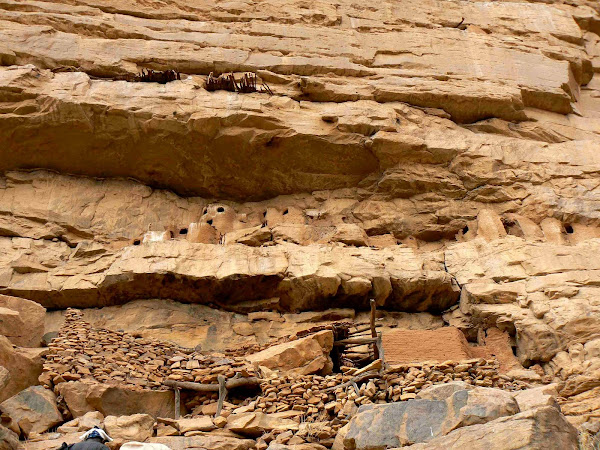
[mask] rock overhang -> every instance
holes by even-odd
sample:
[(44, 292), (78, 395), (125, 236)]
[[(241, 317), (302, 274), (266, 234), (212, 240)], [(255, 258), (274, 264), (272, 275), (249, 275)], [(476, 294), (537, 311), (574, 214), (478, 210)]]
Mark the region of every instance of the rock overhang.
[[(123, 303), (140, 298), (168, 298), (190, 303), (216, 304), (226, 308), (235, 309), (237, 303), (279, 297), (279, 308), (286, 311), (317, 310), (351, 304), (363, 309), (367, 307), (369, 297), (376, 298), (381, 306), (394, 310), (423, 311), (442, 311), (458, 301), (459, 290), (452, 278), (439, 263), (433, 262), (430, 270), (423, 270), (425, 260), (408, 248), (379, 249), (285, 244), (266, 247), (250, 247), (238, 244), (225, 246), (204, 244), (192, 244), (185, 241), (169, 241), (130, 246), (113, 253), (108, 252), (98, 260), (92, 256), (87, 262), (84, 258), (57, 263), (56, 268), (43, 272), (13, 273), (11, 280), (2, 287), (1, 291), (33, 299), (50, 308), (62, 308), (66, 306), (92, 307)], [(380, 257), (388, 261), (383, 265), (379, 264)], [(89, 264), (89, 268), (82, 273), (77, 272)]]

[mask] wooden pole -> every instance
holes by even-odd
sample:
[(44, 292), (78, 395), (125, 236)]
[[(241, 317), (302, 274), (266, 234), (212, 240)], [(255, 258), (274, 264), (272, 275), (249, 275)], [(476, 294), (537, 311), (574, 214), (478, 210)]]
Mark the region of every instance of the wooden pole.
[(180, 388), (176, 387), (174, 387), (175, 403), (175, 414), (174, 416), (176, 420), (180, 418)]
[(218, 375), (219, 389), (219, 397), (217, 405), (217, 409), (214, 417), (218, 417), (221, 413), (222, 407), (227, 394), (226, 381), (226, 379), (224, 375)]
[[(377, 335), (375, 323), (376, 313), (376, 304), (375, 299), (370, 299), (370, 305), (371, 311), (370, 318), (371, 336), (376, 339)], [(379, 359), (379, 350), (375, 341), (373, 345), (374, 360)]]

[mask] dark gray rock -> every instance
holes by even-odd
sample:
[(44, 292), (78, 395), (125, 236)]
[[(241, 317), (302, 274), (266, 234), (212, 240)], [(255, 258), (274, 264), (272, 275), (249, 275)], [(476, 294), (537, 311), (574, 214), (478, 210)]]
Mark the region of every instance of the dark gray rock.
[(458, 390), (443, 400), (416, 399), (403, 402), (378, 405), (362, 405), (348, 425), (348, 432), (343, 441), (346, 449), (355, 450), (380, 450), (423, 442), (427, 442), (461, 427), (490, 421), (500, 417), (513, 415), (520, 411), (514, 398), (509, 393), (496, 389), (476, 388), (471, 390)]
[(62, 422), (63, 418), (56, 405), (56, 395), (50, 390), (46, 389), (41, 386), (33, 386), (24, 390), (0, 404), (0, 411), (4, 413), (18, 425), (21, 431), (26, 437), (33, 433), (42, 433)]
[(439, 437), (428, 442), (412, 445), (406, 448), (412, 450), (446, 450), (450, 449), (471, 450), (578, 450), (577, 431), (556, 408), (549, 406), (533, 409), (508, 417), (502, 417), (487, 423), (459, 428), (444, 436)]

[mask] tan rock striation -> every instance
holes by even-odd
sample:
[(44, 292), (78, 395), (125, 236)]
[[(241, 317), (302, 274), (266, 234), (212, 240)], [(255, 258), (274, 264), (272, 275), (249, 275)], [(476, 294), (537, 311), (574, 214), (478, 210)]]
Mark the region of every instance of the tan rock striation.
[[(4, 0), (0, 2), (0, 310), (0, 402), (37, 383), (42, 355), (49, 352), (40, 382), (55, 391), (60, 411), (79, 417), (94, 409), (106, 416), (173, 414), (172, 396), (161, 384), (165, 379), (214, 383), (219, 375), (269, 375), (269, 369), (255, 370), (242, 357), (254, 352), (256, 361), (289, 373), (264, 380), (254, 400), (228, 397), (221, 416), (208, 420), (216, 411), (216, 392), (182, 398), (192, 429), (163, 419), (154, 438), (152, 418), (146, 416), (144, 437), (177, 448), (319, 448), (343, 445), (346, 424), (359, 406), (409, 400), (431, 386), (456, 380), (479, 387), (535, 388), (516, 397), (524, 412), (451, 431), (420, 447), (526, 448), (575, 447), (575, 431), (553, 407), (557, 401), (569, 420), (591, 436), (600, 430), (600, 316), (597, 257), (600, 243), (600, 81), (600, 6), (592, 0), (503, 1), (455, 0), (388, 0), (368, 5), (355, 1), (271, 1)], [(325, 376), (290, 374), (293, 370), (328, 372), (330, 341), (308, 348), (333, 320), (366, 325), (369, 298), (377, 299), (378, 321), (392, 357), (407, 329), (431, 330), (450, 324), (466, 335), (452, 361), (443, 361), (451, 346), (440, 349), (436, 363), (423, 361), (418, 348), (397, 351), (408, 365), (344, 387), (360, 369)], [(252, 72), (273, 91), (249, 93), (205, 90), (208, 75)], [(85, 311), (85, 322), (70, 313), (49, 350), (33, 348), (55, 336), (63, 309), (73, 306), (104, 309)], [(147, 69), (180, 71), (168, 84), (140, 82), (134, 75)], [(47, 436), (30, 448), (58, 447), (56, 436)], [(54, 308), (43, 331), (42, 309)], [(232, 429), (254, 436), (258, 441), (239, 439)]]
[[(277, 297), (279, 310), (293, 310), (324, 309), (341, 305), (365, 305), (371, 295), (389, 309), (415, 311), (441, 311), (456, 303), (459, 291), (451, 276), (444, 270), (442, 262), (433, 257), (424, 257), (409, 248), (398, 247), (379, 249), (319, 245), (301, 246), (290, 244), (258, 248), (241, 245), (226, 246), (191, 244), (186, 241), (156, 242), (115, 251), (100, 248), (91, 254), (82, 253), (61, 243), (39, 247), (31, 240), (0, 238), (0, 245), (7, 251), (0, 255), (0, 262), (13, 260), (19, 255), (29, 255), (19, 260), (28, 267), (18, 271), (8, 265), (1, 271), (0, 278), (5, 280), (0, 291), (33, 299), (51, 308), (71, 306), (88, 307), (116, 304), (140, 298), (166, 298), (192, 303), (213, 303), (231, 309), (237, 304)], [(45, 268), (36, 271), (38, 264)]]

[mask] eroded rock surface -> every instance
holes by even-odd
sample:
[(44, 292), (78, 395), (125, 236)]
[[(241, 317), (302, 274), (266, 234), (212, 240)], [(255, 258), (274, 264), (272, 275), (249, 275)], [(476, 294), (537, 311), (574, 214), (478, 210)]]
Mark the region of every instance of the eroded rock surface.
[[(276, 308), (290, 311), (330, 308), (338, 305), (365, 306), (370, 295), (389, 309), (409, 311), (442, 311), (457, 302), (459, 289), (436, 255), (423, 257), (412, 249), (398, 246), (382, 249), (319, 245), (301, 246), (290, 244), (256, 248), (239, 244), (230, 246), (193, 244), (186, 241), (155, 242), (114, 251), (106, 249), (98, 254), (81, 254), (62, 243), (57, 243), (49, 248), (37, 246), (34, 240), (0, 238), (0, 244), (6, 251), (0, 258), (7, 263), (0, 277), (6, 281), (0, 291), (32, 298), (46, 306), (55, 308), (68, 306), (91, 307), (122, 303), (139, 298), (166, 298), (193, 303), (214, 303), (226, 308), (275, 297), (279, 298)], [(25, 254), (29, 255), (27, 266), (37, 265), (36, 259), (47, 264), (42, 271), (16, 270), (8, 262)]]
[[(230, 368), (215, 351), (241, 357), (254, 351), (265, 366), (285, 368), (285, 390), (273, 401), (277, 386), (272, 379), (261, 379), (262, 394), (242, 405), (225, 402), (257, 441), (242, 439), (226, 428), (225, 417), (215, 418), (214, 429), (201, 436), (171, 436), (181, 431), (174, 422), (158, 422), (156, 439), (174, 448), (277, 448), (334, 447), (334, 437), (361, 405), (374, 410), (430, 394), (409, 404), (445, 404), (462, 391), (470, 400), (482, 386), (529, 390), (514, 394), (521, 411), (492, 412), (503, 398), (485, 397), (459, 425), (430, 426), (441, 432), (426, 448), (575, 448), (575, 432), (555, 407), (590, 437), (600, 432), (600, 305), (598, 301), (600, 233), (600, 83), (600, 6), (592, 0), (519, 1), (389, 0), (367, 5), (354, 0), (336, 2), (271, 1), (7, 0), (0, 2), (0, 362), (0, 402), (37, 383), (41, 368), (41, 338), (52, 349), (51, 364), (38, 382), (56, 388), (61, 411), (79, 416), (96, 409), (109, 416), (143, 412), (162, 417), (174, 413), (171, 391), (131, 392), (103, 384), (110, 380), (159, 389), (162, 378), (148, 379), (136, 357), (170, 380), (209, 382)], [(366, 326), (370, 298), (375, 298), (385, 345), (401, 347), (405, 329), (434, 330), (450, 324), (461, 337), (458, 351), (443, 349), (427, 362), (418, 347), (396, 354), (404, 366), (344, 391), (334, 385), (359, 369), (321, 379), (306, 372), (329, 371), (329, 343), (285, 357), (282, 350), (310, 342), (287, 338), (340, 320)], [(208, 74), (254, 72), (272, 91), (248, 93), (205, 89)], [(88, 308), (80, 338), (52, 343), (67, 307)], [(261, 414), (291, 414), (270, 422), (297, 419), (296, 413), (337, 417), (335, 425), (319, 420), (277, 432)], [(90, 340), (92, 324), (117, 356), (106, 373)], [(134, 82), (134, 75), (148, 69), (178, 71), (180, 79), (166, 83)], [(185, 398), (192, 415), (216, 413), (213, 394), (201, 400)], [(480, 387), (469, 391), (445, 387), (426, 394), (431, 385), (454, 380)], [(147, 338), (170, 355), (130, 351)], [(58, 436), (32, 436), (31, 448), (56, 447)], [(403, 445), (418, 442), (406, 428), (401, 432)], [(114, 341), (128, 334), (132, 347), (120, 348)], [(101, 386), (79, 382), (92, 376)], [(75, 359), (82, 349), (91, 360)], [(426, 430), (420, 418), (413, 430)], [(43, 327), (43, 306), (50, 309)]]

